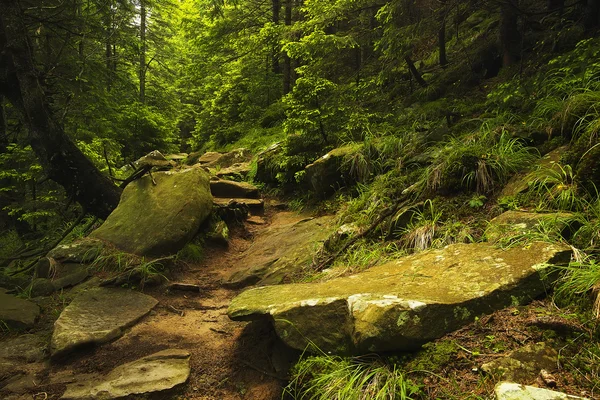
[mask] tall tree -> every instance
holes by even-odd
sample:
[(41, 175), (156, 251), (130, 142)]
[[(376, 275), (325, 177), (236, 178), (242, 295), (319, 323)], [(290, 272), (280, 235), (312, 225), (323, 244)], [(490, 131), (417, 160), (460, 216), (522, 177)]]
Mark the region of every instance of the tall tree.
[(102, 218), (106, 218), (119, 202), (120, 190), (105, 176), (98, 170), (65, 133), (53, 114), (45, 93), (38, 78), (39, 74), (34, 60), (33, 49), (25, 23), (25, 17), (20, 0), (0, 0), (2, 12), (0, 18), (0, 94), (4, 95), (19, 113), (23, 123), (29, 131), (30, 143), (49, 178), (62, 185), (70, 196), (84, 206), (87, 211)]

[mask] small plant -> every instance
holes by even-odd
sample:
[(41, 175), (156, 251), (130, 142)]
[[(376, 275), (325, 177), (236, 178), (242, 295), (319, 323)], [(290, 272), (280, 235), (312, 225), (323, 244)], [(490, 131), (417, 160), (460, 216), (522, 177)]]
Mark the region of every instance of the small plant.
[(469, 207), (474, 208), (481, 208), (484, 204), (487, 197), (483, 195), (474, 194), (468, 202)]
[(564, 210), (576, 211), (582, 208), (581, 195), (579, 192), (575, 175), (570, 165), (563, 165), (555, 163), (548, 167), (540, 167), (530, 175), (531, 179), (529, 183), (531, 195), (539, 200), (542, 207)]
[(600, 264), (592, 258), (587, 257), (580, 261), (573, 261), (566, 267), (559, 267), (562, 276), (557, 282), (555, 297), (559, 300), (569, 303), (582, 303), (586, 298), (586, 294), (592, 294), (593, 302), (592, 310), (597, 319), (600, 317)]
[(412, 400), (419, 391), (418, 386), (406, 378), (396, 367), (387, 365), (380, 360), (367, 360), (359, 358), (347, 358), (325, 355), (320, 355), (301, 359), (292, 370), (292, 378), (284, 393), (295, 399), (317, 400)]
[(504, 196), (500, 198), (497, 201), (498, 206), (504, 211), (515, 210), (519, 210), (520, 206), (518, 199), (514, 196)]
[(436, 209), (432, 201), (429, 199), (425, 201), (422, 211), (415, 212), (408, 225), (399, 231), (402, 236), (402, 241), (406, 247), (417, 251), (421, 251), (430, 247), (433, 243), (436, 233), (439, 228), (439, 222), (443, 212), (436, 210)]

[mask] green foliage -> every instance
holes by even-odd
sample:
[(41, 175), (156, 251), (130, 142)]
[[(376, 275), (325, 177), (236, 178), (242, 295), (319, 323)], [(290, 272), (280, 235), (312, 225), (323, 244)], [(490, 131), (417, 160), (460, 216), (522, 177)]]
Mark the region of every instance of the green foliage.
[(433, 149), (431, 153), (432, 163), (426, 170), (422, 180), (427, 189), (450, 191), (460, 187), (470, 190), (475, 190), (481, 194), (487, 193), (499, 185), (505, 183), (511, 175), (530, 165), (536, 158), (534, 151), (526, 147), (517, 138), (512, 138), (509, 132), (502, 126), (496, 129), (490, 123), (486, 123), (479, 134), (474, 134), (452, 138), (442, 145)]
[(341, 400), (407, 400), (414, 399), (419, 392), (419, 388), (402, 374), (395, 366), (388, 366), (379, 360), (371, 361), (358, 358), (353, 359), (325, 355), (304, 357), (296, 364), (292, 371), (292, 378), (289, 385), (285, 388), (285, 393), (295, 399), (328, 400), (332, 399)]
[(561, 210), (576, 211), (582, 209), (582, 196), (576, 182), (576, 178), (570, 165), (563, 165), (555, 163), (549, 166), (541, 166), (537, 170), (530, 174), (530, 194), (540, 201), (541, 208), (555, 208)]
[(205, 256), (204, 249), (202, 245), (194, 242), (189, 242), (186, 246), (177, 253), (176, 259), (179, 260), (192, 263), (197, 263), (202, 261)]
[(0, 234), (0, 260), (8, 258), (14, 255), (17, 251), (23, 247), (23, 242), (21, 238), (15, 230), (11, 229)]
[[(559, 300), (568, 304), (584, 302), (589, 298), (585, 297), (593, 291), (597, 293), (600, 288), (600, 263), (593, 259), (589, 258), (580, 261), (573, 261), (568, 266), (559, 268), (561, 276), (556, 285), (555, 293), (555, 297)], [(600, 304), (596, 300), (595, 310), (597, 315), (600, 310)]]
[(432, 246), (434, 239), (439, 228), (440, 220), (442, 216), (442, 212), (436, 209), (432, 201), (428, 199), (425, 203), (422, 211), (415, 212), (408, 225), (397, 232), (401, 237), (405, 247), (417, 251), (422, 251)]

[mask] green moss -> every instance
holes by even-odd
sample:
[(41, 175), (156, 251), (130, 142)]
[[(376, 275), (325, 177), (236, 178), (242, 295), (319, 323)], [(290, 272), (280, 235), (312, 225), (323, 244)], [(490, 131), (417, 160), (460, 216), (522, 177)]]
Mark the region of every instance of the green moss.
[(448, 340), (443, 340), (445, 341), (434, 342), (423, 345), (423, 349), (415, 354), (412, 359), (407, 360), (404, 369), (408, 371), (416, 370), (427, 371), (437, 371), (443, 368), (447, 364), (454, 359), (459, 349), (458, 345), (454, 341)]

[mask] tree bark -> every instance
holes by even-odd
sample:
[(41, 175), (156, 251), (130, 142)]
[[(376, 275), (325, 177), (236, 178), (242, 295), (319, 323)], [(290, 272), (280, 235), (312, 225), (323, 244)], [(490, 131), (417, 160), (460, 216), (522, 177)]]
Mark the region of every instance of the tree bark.
[[(292, 73), (291, 60), (287, 53), (283, 53), (283, 94), (285, 95), (291, 91), (292, 81)], [(285, 0), (285, 11), (284, 22), (286, 26), (291, 26), (292, 22), (292, 0)]]
[(586, 29), (592, 29), (597, 27), (599, 23), (600, 19), (600, 0), (587, 0), (586, 4), (585, 19), (584, 23)]
[(117, 187), (93, 165), (69, 138), (53, 116), (45, 93), (40, 84), (33, 57), (31, 44), (18, 0), (0, 0), (1, 13), (0, 18), (0, 94), (5, 95), (19, 114), (24, 124), (29, 129), (29, 141), (48, 177), (63, 186), (68, 194), (81, 204), (87, 211), (101, 218), (106, 218), (117, 205), (119, 201), (121, 190)]
[[(272, 70), (273, 74), (280, 74), (281, 72), (279, 57), (280, 49), (279, 44), (275, 44), (271, 54)], [(274, 25), (278, 25), (280, 21), (280, 11), (281, 5), (280, 0), (272, 0), (272, 21)]]
[(428, 85), (419, 72), (410, 57), (411, 56), (405, 56), (404, 58), (410, 71), (412, 75), (420, 86), (423, 87), (427, 87)]
[(514, 64), (518, 58), (520, 50), (520, 44), (521, 42), (518, 27), (518, 0), (504, 0), (501, 4), (500, 38), (503, 54), (503, 66), (509, 66)]
[(144, 104), (145, 102), (146, 71), (146, 5), (145, 0), (140, 0), (140, 42), (141, 47), (140, 49), (139, 72), (139, 97), (140, 103)]
[(8, 139), (7, 124), (5, 111), (4, 104), (4, 96), (0, 95), (0, 154), (6, 152), (8, 144)]
[(441, 26), (438, 33), (439, 56), (439, 63), (442, 68), (447, 67), (448, 63), (446, 49), (446, 21), (445, 16), (441, 22)]

